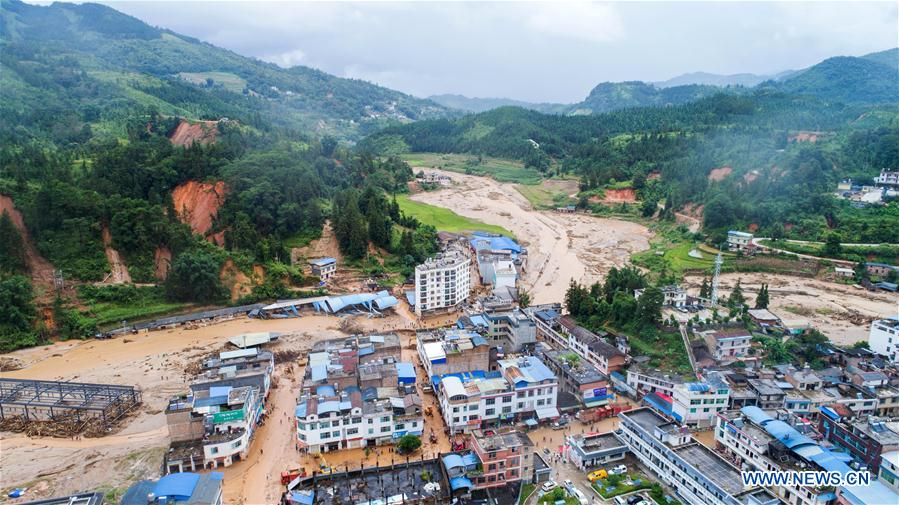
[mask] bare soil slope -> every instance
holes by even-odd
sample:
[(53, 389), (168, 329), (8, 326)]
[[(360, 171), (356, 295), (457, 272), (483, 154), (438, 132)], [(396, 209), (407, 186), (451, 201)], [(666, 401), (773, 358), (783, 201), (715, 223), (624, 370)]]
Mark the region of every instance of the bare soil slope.
[(197, 142), (201, 144), (209, 144), (215, 142), (218, 131), (218, 125), (219, 121), (188, 121), (183, 118), (170, 137), (171, 142), (175, 145), (185, 147)]
[(12, 199), (6, 195), (0, 195), (0, 214), (5, 212), (9, 214), (10, 218), (22, 237), (26, 257), (33, 284), (42, 289), (38, 289), (38, 295), (45, 294), (49, 296), (52, 291), (54, 266), (48, 261), (38, 252), (33, 243), (20, 211), (16, 208)]
[(172, 192), (173, 204), (179, 220), (183, 223), (189, 225), (194, 233), (205, 236), (212, 226), (213, 221), (224, 200), (228, 188), (222, 180), (213, 184), (194, 181), (189, 181), (176, 187)]

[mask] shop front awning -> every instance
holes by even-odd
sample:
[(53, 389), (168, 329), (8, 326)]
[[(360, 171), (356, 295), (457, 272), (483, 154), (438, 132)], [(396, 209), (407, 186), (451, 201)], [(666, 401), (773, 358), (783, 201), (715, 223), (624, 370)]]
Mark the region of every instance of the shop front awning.
[(536, 410), (536, 414), (540, 420), (552, 419), (560, 417), (560, 413), (556, 407), (547, 407), (545, 408), (541, 408)]

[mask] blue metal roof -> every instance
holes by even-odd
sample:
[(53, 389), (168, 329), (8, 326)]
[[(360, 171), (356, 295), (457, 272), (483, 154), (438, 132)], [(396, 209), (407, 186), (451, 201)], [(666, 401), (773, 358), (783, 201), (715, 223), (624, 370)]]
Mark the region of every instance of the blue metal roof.
[(789, 449), (794, 449), (800, 446), (808, 444), (815, 444), (811, 439), (800, 433), (794, 428), (785, 422), (778, 420), (774, 420), (765, 424), (764, 428), (771, 435), (777, 439)]
[(330, 385), (321, 385), (316, 388), (316, 394), (319, 396), (336, 396), (336, 391), (334, 387)]
[(323, 402), (319, 402), (317, 412), (318, 415), (331, 412), (340, 412), (340, 402), (336, 401), (325, 401)]
[(488, 344), (486, 340), (482, 337), (479, 335), (475, 336), (474, 335), (471, 339), (472, 344), (476, 347)]
[(487, 320), (482, 314), (477, 314), (469, 317), (473, 325), (486, 327), (490, 325)]
[(768, 423), (774, 419), (757, 406), (746, 406), (741, 409), (741, 413), (746, 416), (752, 421), (757, 424), (764, 427), (766, 423)]
[(327, 379), (327, 365), (316, 365), (311, 367), (311, 377), (313, 381), (321, 381)]
[(295, 491), (290, 493), (290, 497), (291, 501), (295, 502), (301, 505), (313, 505), (315, 493), (311, 490), (308, 491), (300, 492)]
[(360, 347), (358, 350), (358, 355), (361, 356), (366, 356), (372, 354), (374, 354), (375, 350), (373, 346), (363, 346), (365, 347)]
[(397, 362), (396, 366), (398, 377), (403, 378), (410, 378), (415, 379), (416, 375), (414, 367), (412, 363), (402, 362)]
[(481, 463), (478, 458), (473, 452), (469, 452), (462, 456), (463, 463), (467, 466), (475, 466)]
[(295, 417), (300, 418), (305, 418), (307, 414), (307, 405), (305, 401), (304, 402), (297, 405), (295, 409)]
[(392, 307), (398, 304), (398, 299), (393, 296), (388, 296), (384, 297), (378, 298), (374, 300), (375, 307), (380, 310), (387, 308)]
[(447, 469), (465, 466), (463, 459), (460, 455), (453, 453), (454, 454), (449, 454), (443, 457), (442, 460), (444, 465)]
[(463, 476), (461, 476), (450, 479), (450, 486), (453, 491), (463, 488), (469, 488), (469, 489), (473, 488), (472, 482), (467, 478)]
[(504, 236), (492, 236), (483, 233), (475, 232), (473, 237), (470, 242), (472, 246), (477, 250), (487, 249), (494, 250), (507, 250), (516, 253), (521, 253), (523, 249), (513, 240)]
[(331, 264), (336, 263), (336, 258), (326, 257), (324, 258), (314, 259), (309, 262), (312, 264), (318, 266), (323, 266)]
[(405, 293), (406, 299), (410, 306), (415, 306), (416, 302), (416, 298), (415, 291), (413, 290), (406, 290)]
[(695, 392), (707, 392), (710, 388), (708, 384), (696, 382), (691, 383), (687, 383), (686, 385), (689, 390)]
[(377, 390), (373, 387), (369, 387), (362, 391), (362, 397), (363, 401), (373, 401), (377, 399)]
[(195, 488), (200, 479), (200, 475), (195, 473), (176, 473), (161, 477), (154, 487), (152, 492), (157, 498), (165, 496), (174, 498), (176, 500), (188, 500), (193, 494)]

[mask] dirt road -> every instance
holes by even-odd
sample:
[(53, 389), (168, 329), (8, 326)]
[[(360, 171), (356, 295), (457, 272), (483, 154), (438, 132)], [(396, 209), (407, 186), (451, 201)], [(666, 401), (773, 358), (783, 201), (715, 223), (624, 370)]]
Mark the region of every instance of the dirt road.
[[(870, 320), (898, 314), (899, 298), (896, 294), (881, 292), (871, 292), (848, 285), (822, 281), (809, 278), (759, 273), (733, 273), (721, 275), (721, 292), (728, 294), (739, 278), (748, 302), (752, 304), (762, 282), (769, 285), (770, 301), (769, 310), (783, 317), (796, 317), (808, 319), (811, 325), (829, 337), (832, 342), (838, 345), (849, 345), (862, 340), (867, 340)], [(703, 277), (692, 276), (684, 279), (691, 294), (697, 293)]]
[(571, 279), (588, 284), (598, 280), (612, 267), (626, 264), (631, 254), (649, 248), (650, 231), (641, 225), (621, 220), (600, 218), (582, 214), (573, 214), (538, 211), (510, 184), (504, 184), (488, 178), (436, 170), (442, 174), (451, 177), (455, 183), (452, 187), (436, 191), (419, 193), (412, 196), (413, 200), (449, 209), (463, 216), (480, 220), (486, 223), (499, 225), (511, 231), (528, 251), (528, 266), (523, 280), (526, 289), (530, 292), (534, 303), (561, 302)]

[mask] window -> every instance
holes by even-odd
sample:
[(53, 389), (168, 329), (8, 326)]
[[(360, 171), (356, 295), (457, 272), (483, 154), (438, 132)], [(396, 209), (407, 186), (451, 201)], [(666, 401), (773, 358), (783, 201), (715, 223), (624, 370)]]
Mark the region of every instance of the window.
[(218, 447), (212, 447), (210, 451), (211, 454), (216, 454), (220, 451), (218, 451)]
[(459, 407), (453, 407), (453, 413), (458, 413), (459, 411)]
[(360, 417), (353, 417), (351, 421), (352, 424), (358, 424), (362, 422), (362, 418)]
[(453, 417), (453, 421), (454, 423), (458, 423), (459, 421), (459, 417)]
[(485, 414), (487, 416), (491, 416), (495, 414), (495, 409), (491, 408), (492, 409), (486, 409)]
[(537, 405), (540, 406), (544, 405), (545, 401), (544, 399), (538, 399), (537, 401)]
[(511, 395), (503, 397), (503, 403), (509, 403), (513, 400), (512, 399)]
[(383, 433), (385, 433), (390, 431), (390, 426), (384, 426), (379, 430)]
[(511, 413), (511, 406), (506, 406), (502, 408), (502, 413), (505, 414)]
[(374, 434), (374, 429), (369, 427), (368, 432), (369, 435)]
[(381, 422), (390, 422), (391, 420), (392, 419), (388, 416), (383, 416), (385, 417), (381, 417)]
[(495, 403), (495, 398), (487, 398), (485, 402), (486, 405), (494, 405)]
[(358, 428), (351, 428), (347, 430), (347, 435), (354, 435), (358, 433)]
[(241, 446), (243, 441), (239, 440), (234, 442), (231, 445), (232, 448), (237, 448)]
[(336, 431), (332, 433), (332, 437), (337, 438), (341, 437), (340, 436), (340, 432), (338, 431)]
[(525, 392), (521, 391), (518, 391), (516, 395), (517, 398), (524, 398), (525, 396)]
[(398, 431), (401, 431), (405, 429), (405, 425), (402, 423), (400, 423), (395, 425), (395, 429)]

